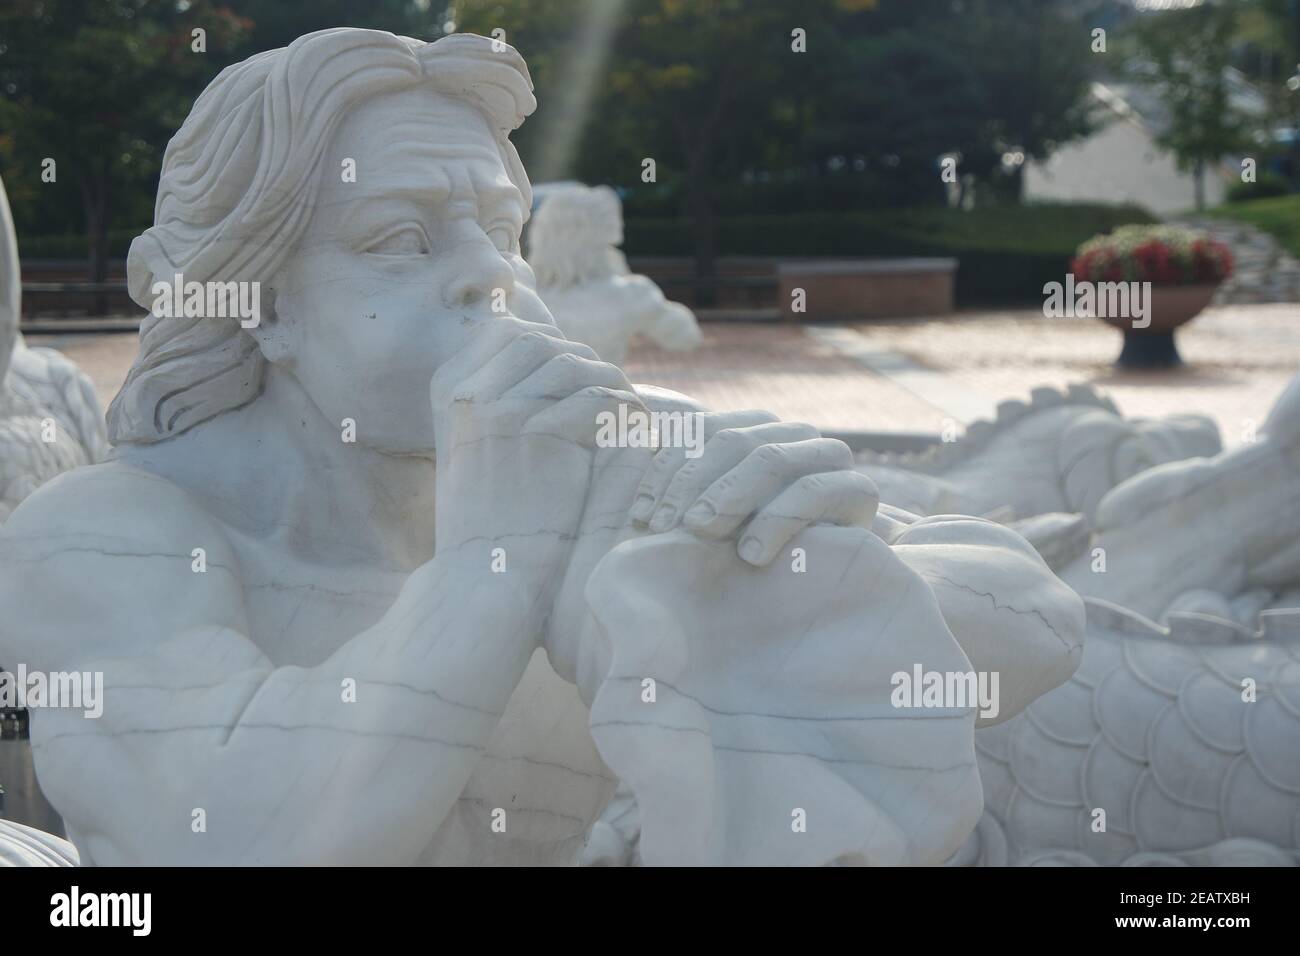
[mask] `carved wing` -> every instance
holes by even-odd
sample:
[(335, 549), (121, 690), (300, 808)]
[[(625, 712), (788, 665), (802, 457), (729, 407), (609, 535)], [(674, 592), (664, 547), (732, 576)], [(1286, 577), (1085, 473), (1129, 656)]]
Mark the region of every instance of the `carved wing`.
[(20, 502), (42, 484), (64, 471), (90, 463), (85, 451), (71, 435), (55, 442), (43, 442), (43, 418), (39, 412), (32, 410), (18, 415), (0, 416), (0, 521), (4, 520)]
[(108, 450), (104, 415), (94, 387), (89, 378), (72, 361), (53, 349), (24, 347), (20, 339), (12, 357), (8, 383), (14, 393), (53, 415), (66, 428), (71, 430), (85, 453), (88, 463), (102, 460)]
[(22, 825), (0, 819), (0, 868), (9, 867), (47, 866), (54, 867), (73, 867), (79, 864), (78, 854), (74, 846), (65, 840)]

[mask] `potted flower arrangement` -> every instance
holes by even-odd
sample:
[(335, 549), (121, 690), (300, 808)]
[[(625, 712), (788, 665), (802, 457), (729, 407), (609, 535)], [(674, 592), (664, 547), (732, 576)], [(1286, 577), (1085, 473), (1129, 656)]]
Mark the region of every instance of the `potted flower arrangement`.
[(1180, 364), (1173, 330), (1195, 317), (1210, 303), (1219, 284), (1231, 275), (1234, 261), (1228, 246), (1194, 230), (1168, 225), (1130, 225), (1090, 239), (1079, 247), (1070, 267), (1076, 283), (1151, 282), (1148, 306), (1149, 324), (1137, 328), (1131, 317), (1107, 315), (1098, 316), (1124, 332), (1124, 346), (1117, 363), (1123, 367), (1158, 367)]

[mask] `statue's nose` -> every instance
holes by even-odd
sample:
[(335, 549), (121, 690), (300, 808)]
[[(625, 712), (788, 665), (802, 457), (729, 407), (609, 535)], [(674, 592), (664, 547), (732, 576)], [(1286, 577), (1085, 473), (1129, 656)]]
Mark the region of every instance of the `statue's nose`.
[(480, 246), (456, 255), (443, 294), (445, 305), (450, 309), (463, 310), (486, 308), (506, 312), (514, 290), (514, 273), (489, 242), (486, 249)]

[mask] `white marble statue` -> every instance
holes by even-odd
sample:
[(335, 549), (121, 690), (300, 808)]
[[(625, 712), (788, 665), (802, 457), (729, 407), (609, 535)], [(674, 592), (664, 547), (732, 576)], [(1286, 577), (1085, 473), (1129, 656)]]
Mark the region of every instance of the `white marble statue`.
[(693, 313), (683, 305), (667, 300), (656, 284), (645, 276), (632, 274), (621, 250), (623, 227), (621, 203), (615, 191), (607, 186), (589, 187), (576, 184), (561, 186), (549, 191), (535, 213), (529, 229), (528, 258), (536, 276), (538, 293), (567, 338), (590, 346), (602, 360), (621, 366), (634, 337), (644, 336), (662, 348), (678, 351), (694, 350), (702, 341), (702, 335)]
[(1300, 865), (1300, 381), (1297, 377), (1279, 400), (1255, 441), (1213, 457), (1161, 465), (1119, 485), (1099, 503), (1094, 536), (1061, 574), (1088, 602), (1088, 632), (1082, 664), (1065, 685), (1031, 703), (1019, 717), (976, 734), (987, 809), (978, 831), (956, 862), (1083, 865)]
[[(21, 311), (21, 279), (16, 236), (4, 184), (0, 180), (0, 523), (33, 491), (61, 472), (102, 459), (107, 450), (104, 419), (92, 384), (76, 365), (52, 349), (27, 347), (19, 330)], [(0, 819), (0, 866), (69, 865), (76, 863), (76, 851), (68, 841)], [(0, 654), (0, 667), (16, 665)]]
[(1216, 424), (1206, 416), (1186, 414), (1151, 420), (1124, 418), (1112, 402), (1087, 386), (1073, 385), (1064, 393), (1049, 387), (1035, 388), (1028, 403), (1012, 400), (1000, 403), (996, 420), (973, 422), (957, 440), (940, 442), (917, 454), (859, 453), (859, 467), (879, 486), (881, 500), (919, 514), (957, 513), (994, 516), (1002, 520), (1023, 520), (1050, 513), (1077, 513), (1091, 519), (1101, 498), (1119, 483), (1155, 465), (1188, 458), (1213, 456), (1222, 449)]
[[(113, 459), (57, 478), (31, 496), (0, 530), (0, 658), (40, 672), (103, 674), (103, 716), (51, 705), (31, 712), (36, 773), (85, 863), (802, 863), (940, 863), (961, 847), (981, 813), (973, 728), (1007, 719), (1071, 674), (1081, 654), (1083, 603), (1012, 530), (977, 518), (921, 518), (877, 505), (874, 485), (854, 470), (847, 446), (763, 413), (704, 414), (681, 395), (629, 385), (620, 370), (559, 335), (517, 248), (530, 185), (507, 136), (535, 106), (524, 60), (481, 36), (455, 35), (430, 43), (370, 30), (324, 30), (225, 69), (201, 96), (165, 153), (154, 224), (130, 247), (131, 294), (146, 307), (156, 282), (261, 282), (261, 320), (151, 314), (142, 327), (139, 354), (109, 414)], [(602, 412), (659, 413), (652, 441), (601, 441)], [(988, 678), (991, 698), (935, 693), (929, 675)], [(893, 678), (917, 673), (915, 693), (901, 695)], [(494, 309), (493, 290), (505, 290), (509, 313)]]
[(0, 868), (40, 866), (69, 867), (79, 865), (75, 848), (67, 841), (24, 825), (0, 818)]
[(91, 382), (72, 362), (52, 349), (27, 347), (19, 330), (21, 310), (21, 279), (16, 238), (4, 185), (0, 182), (0, 407), (0, 522), (37, 487), (63, 471), (102, 459), (107, 449), (103, 414)]

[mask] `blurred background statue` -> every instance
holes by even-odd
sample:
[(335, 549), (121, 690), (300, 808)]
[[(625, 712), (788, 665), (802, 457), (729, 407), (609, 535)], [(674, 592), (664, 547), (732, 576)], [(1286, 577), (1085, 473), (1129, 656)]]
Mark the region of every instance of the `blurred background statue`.
[(5, 189), (0, 181), (0, 379), (0, 521), (4, 519), (32, 491), (61, 472), (102, 459), (107, 449), (104, 418), (92, 384), (74, 363), (50, 348), (27, 348), (20, 331), (21, 283), (16, 238)]
[(632, 274), (619, 247), (624, 242), (621, 202), (612, 188), (571, 184), (549, 190), (530, 227), (529, 260), (537, 277), (538, 291), (567, 338), (589, 345), (606, 362), (622, 364), (634, 336), (644, 336), (662, 348), (678, 351), (695, 349), (703, 337), (692, 311), (680, 304), (668, 301), (656, 284), (645, 276)]

